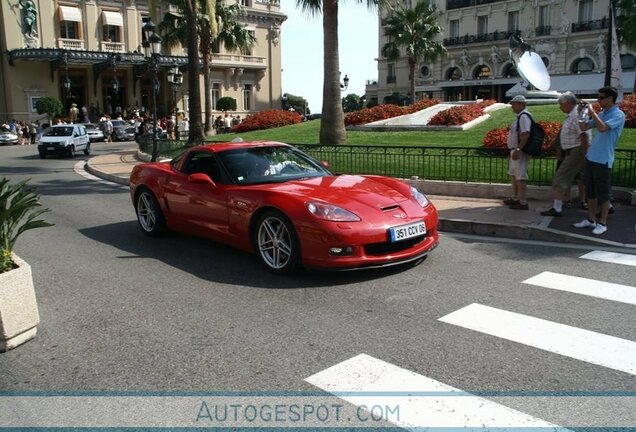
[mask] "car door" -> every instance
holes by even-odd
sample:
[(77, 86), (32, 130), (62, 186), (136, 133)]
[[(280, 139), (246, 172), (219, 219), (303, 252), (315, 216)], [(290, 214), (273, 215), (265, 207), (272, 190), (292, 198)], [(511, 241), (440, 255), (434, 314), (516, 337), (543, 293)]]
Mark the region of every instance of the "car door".
[[(228, 236), (228, 218), (226, 184), (218, 160), (212, 152), (199, 151), (188, 154), (179, 169), (173, 166), (173, 174), (166, 182), (164, 189), (165, 196), (171, 213), (176, 217), (176, 222), (182, 229), (215, 238)], [(198, 173), (207, 175), (213, 183), (207, 182), (192, 178), (191, 175)]]

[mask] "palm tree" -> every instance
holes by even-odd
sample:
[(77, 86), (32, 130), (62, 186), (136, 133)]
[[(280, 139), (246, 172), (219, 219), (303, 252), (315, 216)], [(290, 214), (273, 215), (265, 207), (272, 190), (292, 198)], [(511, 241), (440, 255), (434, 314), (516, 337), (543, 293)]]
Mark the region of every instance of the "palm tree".
[[(249, 52), (256, 42), (255, 36), (240, 23), (240, 18), (244, 12), (239, 4), (228, 5), (221, 2), (215, 2), (215, 22), (210, 21), (209, 13), (197, 13), (197, 28), (200, 35), (199, 51), (203, 61), (205, 120), (204, 130), (209, 133), (213, 125), (213, 109), (210, 96), (211, 76), (211, 58), (216, 46), (222, 43), (228, 51), (245, 53)], [(181, 14), (175, 14), (168, 12), (159, 26), (164, 38), (164, 42), (170, 46), (185, 45), (187, 41), (188, 24)], [(184, 0), (169, 0), (182, 14), (185, 6)], [(201, 2), (200, 8), (204, 7), (205, 0), (196, 0)]]
[[(632, 0), (619, 0), (620, 15), (618, 21), (620, 38), (623, 43), (632, 49), (636, 48), (636, 1)], [(636, 93), (636, 77), (635, 75), (634, 90)], [(610, 4), (614, 3), (616, 0), (612, 0)]]
[[(303, 11), (312, 15), (322, 13), (323, 19), (323, 51), (324, 69), (322, 114), (319, 140), (321, 144), (340, 144), (346, 142), (346, 133), (341, 98), (338, 41), (338, 0), (297, 0), (297, 6)], [(370, 9), (389, 5), (389, 0), (356, 0), (360, 4), (364, 4)]]
[(442, 29), (438, 23), (439, 15), (434, 5), (430, 7), (427, 0), (419, 0), (413, 9), (399, 5), (391, 15), (385, 19), (384, 24), (385, 35), (390, 39), (382, 48), (382, 55), (393, 62), (401, 58), (400, 48), (404, 48), (409, 68), (409, 74), (411, 103), (415, 102), (415, 70), (418, 64), (422, 61), (434, 62), (446, 53), (446, 49), (436, 40), (442, 33)]

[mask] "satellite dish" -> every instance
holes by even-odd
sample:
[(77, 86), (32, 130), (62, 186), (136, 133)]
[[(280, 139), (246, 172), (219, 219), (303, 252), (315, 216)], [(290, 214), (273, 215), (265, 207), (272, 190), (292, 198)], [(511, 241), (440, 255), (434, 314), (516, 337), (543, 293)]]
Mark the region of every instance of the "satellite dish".
[(551, 84), (550, 77), (546, 67), (541, 57), (536, 53), (531, 50), (530, 45), (525, 42), (519, 35), (512, 35), (510, 38), (510, 47), (509, 51), (511, 59), (515, 65), (520, 76), (529, 84), (541, 91), (549, 91)]

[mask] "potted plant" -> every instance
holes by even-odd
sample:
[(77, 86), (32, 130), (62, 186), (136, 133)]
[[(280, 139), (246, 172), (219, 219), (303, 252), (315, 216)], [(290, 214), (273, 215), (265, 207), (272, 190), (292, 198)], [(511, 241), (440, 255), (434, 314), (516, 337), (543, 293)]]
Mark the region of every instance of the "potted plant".
[(37, 217), (50, 210), (41, 208), (39, 197), (33, 189), (27, 186), (27, 180), (13, 185), (9, 183), (8, 179), (4, 178), (0, 182), (0, 352), (4, 352), (17, 346), (33, 338), (36, 334), (39, 316), (30, 266), (12, 252), (16, 239), (26, 230), (43, 227), (52, 225)]

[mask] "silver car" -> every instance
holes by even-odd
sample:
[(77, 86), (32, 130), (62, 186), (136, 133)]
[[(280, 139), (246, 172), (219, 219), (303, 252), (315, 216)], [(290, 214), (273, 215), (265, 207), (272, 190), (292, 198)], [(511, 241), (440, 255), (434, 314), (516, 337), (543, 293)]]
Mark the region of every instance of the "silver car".
[(7, 129), (3, 128), (1, 129), (0, 130), (0, 145), (12, 144), (14, 145), (18, 144), (18, 138), (17, 134), (14, 133)]
[(103, 131), (96, 125), (91, 123), (87, 123), (83, 124), (89, 137), (90, 142), (102, 141), (103, 142), (105, 138)]

